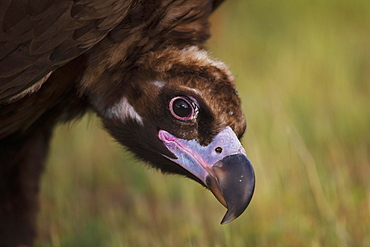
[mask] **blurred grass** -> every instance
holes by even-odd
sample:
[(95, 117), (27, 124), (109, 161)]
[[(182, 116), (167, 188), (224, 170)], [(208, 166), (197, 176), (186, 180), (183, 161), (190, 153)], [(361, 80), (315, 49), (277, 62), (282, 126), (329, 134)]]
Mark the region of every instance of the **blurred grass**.
[(188, 179), (160, 174), (134, 160), (99, 127), (99, 122), (94, 116), (87, 116), (82, 121), (59, 127), (56, 131), (46, 171), (42, 180), (41, 211), (39, 219), (39, 247), (56, 246), (301, 246), (370, 246), (370, 103), (370, 4), (369, 0), (347, 1), (311, 1), (235, 0), (224, 3), (213, 17), (213, 39), (208, 43), (213, 55), (226, 62), (235, 74), (245, 114), (248, 120), (248, 129), (243, 141), (256, 172), (257, 180), (255, 195), (248, 209), (239, 219), (225, 226), (218, 225), (225, 210), (210, 193)]

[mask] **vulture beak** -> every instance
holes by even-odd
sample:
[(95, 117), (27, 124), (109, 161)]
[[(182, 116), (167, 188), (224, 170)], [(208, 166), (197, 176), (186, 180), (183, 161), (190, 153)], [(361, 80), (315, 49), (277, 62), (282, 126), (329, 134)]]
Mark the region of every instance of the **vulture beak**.
[(227, 127), (216, 135), (210, 144), (206, 146), (202, 146), (195, 140), (185, 140), (176, 137), (164, 130), (160, 130), (158, 134), (159, 139), (162, 141), (169, 151), (176, 155), (177, 159), (166, 157), (181, 166), (194, 175), (203, 182), (205, 186), (209, 188), (215, 196), (228, 210), (221, 222), (223, 224), (230, 222), (240, 216), (247, 207), (253, 195), (255, 184), (255, 179), (253, 167), (246, 156), (245, 151), (237, 137), (230, 127)]

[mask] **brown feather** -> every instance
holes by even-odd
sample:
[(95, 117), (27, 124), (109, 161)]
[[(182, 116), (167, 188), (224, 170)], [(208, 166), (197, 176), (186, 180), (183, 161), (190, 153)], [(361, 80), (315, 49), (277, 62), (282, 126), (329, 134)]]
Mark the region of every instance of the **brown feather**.
[[(31, 86), (47, 74), (70, 61), (89, 49), (106, 36), (114, 27), (118, 25), (127, 14), (133, 1), (123, 1), (109, 0), (103, 5), (98, 1), (89, 1), (89, 4), (81, 5), (72, 0), (54, 1), (46, 1), (39, 5), (31, 1), (19, 1), (3, 0), (0, 6), (0, 16), (4, 16), (0, 21), (0, 53), (1, 57), (0, 64), (0, 103), (6, 103), (9, 98)], [(81, 10), (76, 12), (77, 6), (84, 6)], [(70, 14), (74, 10), (74, 17)]]

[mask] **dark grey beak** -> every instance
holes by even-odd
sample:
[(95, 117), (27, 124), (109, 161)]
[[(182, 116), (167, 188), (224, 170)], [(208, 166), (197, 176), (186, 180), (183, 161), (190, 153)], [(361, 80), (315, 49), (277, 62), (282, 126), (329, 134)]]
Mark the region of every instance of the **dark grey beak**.
[(220, 224), (225, 224), (230, 222), (242, 214), (249, 204), (253, 196), (255, 185), (255, 177), (253, 168), (247, 157), (243, 154), (234, 154), (225, 157), (213, 165), (212, 170), (212, 176), (208, 176), (206, 180), (207, 185), (219, 201), (228, 209)]

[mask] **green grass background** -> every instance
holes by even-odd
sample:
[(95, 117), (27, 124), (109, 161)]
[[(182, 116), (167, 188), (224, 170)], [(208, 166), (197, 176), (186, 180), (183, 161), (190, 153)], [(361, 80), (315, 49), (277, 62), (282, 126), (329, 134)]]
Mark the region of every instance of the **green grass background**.
[(329, 246), (370, 246), (370, 55), (370, 1), (288, 0), (277, 1), (271, 0), (230, 0), (218, 9), (212, 19), (213, 38), (207, 43), (212, 54), (227, 63), (235, 75), (248, 125), (243, 141), (249, 157), (255, 168), (257, 182), (254, 199), (242, 216), (228, 225), (219, 225), (225, 210), (209, 192), (194, 182), (177, 176), (165, 176), (137, 161), (101, 129), (99, 120), (90, 115), (77, 122), (58, 127), (53, 140), (51, 152), (42, 182), (41, 209), (38, 222), (39, 228), (38, 247), (59, 246), (97, 247), (104, 246)]

